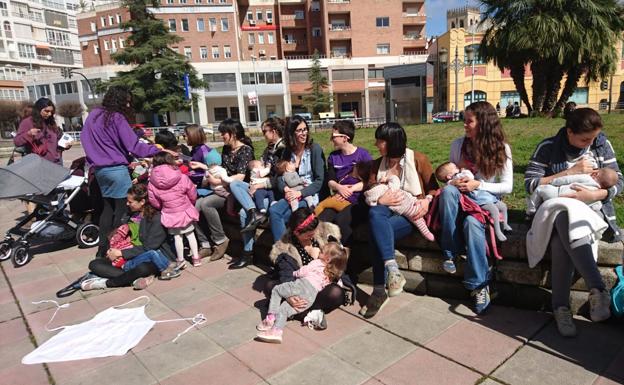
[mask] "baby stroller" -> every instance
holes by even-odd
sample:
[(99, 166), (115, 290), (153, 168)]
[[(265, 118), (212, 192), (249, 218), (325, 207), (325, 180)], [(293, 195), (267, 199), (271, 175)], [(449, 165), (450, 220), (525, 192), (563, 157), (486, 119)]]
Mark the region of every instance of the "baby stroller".
[[(82, 186), (88, 181), (88, 176), (70, 175), (71, 171), (33, 154), (25, 156), (21, 161), (0, 169), (0, 199), (18, 198), (36, 204), (35, 210), (6, 232), (5, 238), (0, 244), (0, 260), (11, 259), (15, 267), (20, 267), (29, 263), (32, 258), (30, 250), (30, 240), (37, 239), (48, 241), (62, 241), (75, 239), (79, 247), (86, 248), (96, 246), (99, 240), (99, 229), (97, 225), (83, 220), (77, 215), (70, 216), (66, 208), (82, 190)], [(21, 228), (32, 219), (37, 219), (28, 230)]]

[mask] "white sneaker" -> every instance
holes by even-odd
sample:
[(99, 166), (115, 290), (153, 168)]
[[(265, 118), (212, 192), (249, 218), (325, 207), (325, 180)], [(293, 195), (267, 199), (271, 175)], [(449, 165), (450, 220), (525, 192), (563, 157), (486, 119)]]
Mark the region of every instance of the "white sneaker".
[(560, 334), (565, 337), (573, 337), (577, 335), (577, 330), (575, 325), (573, 321), (572, 314), (569, 308), (563, 306), (554, 310), (553, 315), (557, 324), (557, 328)]
[(309, 328), (317, 330), (326, 330), (327, 326), (326, 318), (324, 312), (321, 310), (310, 310), (304, 319), (304, 324), (308, 326)]
[(107, 288), (106, 284), (107, 280), (106, 278), (96, 277), (98, 278), (91, 278), (86, 280), (81, 283), (81, 288), (83, 291), (87, 291), (101, 289), (105, 289)]
[(588, 297), (590, 308), (590, 317), (593, 322), (600, 322), (608, 319), (611, 315), (610, 308), (610, 304), (611, 300), (610, 295), (607, 291), (601, 291), (595, 288), (590, 290), (589, 299)]

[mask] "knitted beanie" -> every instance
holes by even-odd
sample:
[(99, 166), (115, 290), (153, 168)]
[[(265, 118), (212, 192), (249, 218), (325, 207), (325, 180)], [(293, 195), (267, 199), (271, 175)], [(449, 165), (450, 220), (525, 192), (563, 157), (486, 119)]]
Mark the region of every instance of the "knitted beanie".
[(209, 166), (212, 165), (221, 165), (222, 159), (221, 161), (221, 156), (217, 150), (215, 149), (211, 149), (211, 150), (207, 152), (204, 156), (204, 163)]

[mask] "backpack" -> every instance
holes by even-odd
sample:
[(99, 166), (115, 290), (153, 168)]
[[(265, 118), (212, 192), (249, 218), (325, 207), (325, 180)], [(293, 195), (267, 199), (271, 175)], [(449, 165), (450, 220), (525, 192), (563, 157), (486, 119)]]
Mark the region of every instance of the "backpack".
[(624, 317), (624, 277), (623, 266), (621, 265), (615, 268), (615, 271), (618, 277), (618, 281), (617, 285), (612, 288), (611, 293), (611, 306), (613, 314), (619, 317)]

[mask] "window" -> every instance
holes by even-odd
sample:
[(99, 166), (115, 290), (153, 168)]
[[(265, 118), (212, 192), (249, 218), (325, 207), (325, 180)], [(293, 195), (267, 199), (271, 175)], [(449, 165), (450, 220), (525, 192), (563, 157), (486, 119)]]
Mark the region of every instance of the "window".
[(182, 19), (181, 22), (181, 31), (186, 32), (190, 31), (189, 30), (189, 24), (188, 19)]
[(99, 55), (99, 45), (96, 41), (96, 44), (95, 42), (93, 46), (94, 52), (94, 54)]
[(384, 70), (382, 69), (373, 68), (368, 70), (368, 75), (369, 79), (379, 78), (383, 78), (384, 76)]
[(237, 107), (230, 107), (230, 117), (235, 120), (240, 120), (239, 108)]
[(236, 91), (237, 89), (236, 77), (234, 73), (218, 73), (216, 74), (204, 74), (203, 77), (204, 81), (208, 84), (209, 91)]
[(321, 28), (317, 27), (313, 27), (312, 30), (312, 36), (315, 37), (321, 37)]
[(248, 37), (248, 41), (249, 45), (254, 45), (255, 43), (255, 34), (253, 33), (249, 33)]
[[(292, 82), (307, 82), (309, 77), (309, 71), (305, 70), (290, 70), (289, 73), (289, 81)], [(321, 76), (327, 79), (328, 77), (328, 73), (327, 69), (321, 69)]]
[(272, 10), (267, 10), (266, 12), (266, 16), (267, 22), (272, 22), (273, 17), (273, 13)]
[(224, 33), (225, 32), (229, 31), (229, 22), (227, 18), (221, 18), (221, 29)]
[(114, 19), (113, 15), (108, 15), (108, 20), (109, 26), (112, 26), (114, 23)]
[(251, 122), (257, 122), (258, 120), (258, 116), (257, 112), (258, 106), (256, 102), (256, 105), (252, 105), (248, 106), (248, 110), (249, 120)]
[(294, 15), (296, 20), (303, 20), (305, 18), (305, 14), (303, 10), (295, 10)]
[(217, 25), (216, 18), (209, 18), (209, 28), (211, 32), (217, 31)]
[(312, 1), (311, 4), (311, 10), (314, 12), (319, 12), (320, 10), (320, 2), (318, 1)]
[(97, 28), (97, 26), (95, 22), (90, 22), (90, 28), (92, 32), (96, 32)]
[(248, 11), (247, 14), (247, 20), (250, 21), (254, 20), (253, 17), (253, 13), (252, 11)]
[(176, 32), (177, 28), (176, 27), (176, 20), (174, 19), (168, 19), (168, 23), (169, 31), (172, 32)]
[(226, 58), (230, 58), (232, 57), (231, 48), (229, 45), (224, 45), (224, 57)]
[(39, 85), (36, 87), (38, 92), (38, 95), (42, 97), (51, 95), (50, 86), (46, 84), (44, 85)]
[(207, 59), (208, 57), (208, 52), (207, 47), (203, 46), (201, 47), (200, 48), (200, 58), (203, 59)]
[(111, 40), (111, 52), (113, 52), (113, 53), (117, 51), (117, 41), (115, 40)]
[(264, 33), (258, 33), (258, 44), (264, 44)]
[(516, 101), (519, 105), (521, 103), (521, 99), (520, 95), (517, 91), (513, 90), (515, 91), (501, 91), (500, 102), (500, 106), (503, 111), (507, 106), (508, 105), (512, 105), (512, 107)]
[(256, 13), (256, 18), (258, 21), (262, 21), (263, 19), (263, 14), (262, 10), (257, 10)]
[(75, 81), (70, 82), (54, 83), (55, 94), (58, 95), (70, 94), (77, 93), (78, 89), (77, 85)]
[(359, 80), (364, 79), (364, 69), (342, 69), (340, 70), (332, 70), (332, 80)]
[(190, 60), (192, 59), (192, 51), (191, 47), (184, 47), (184, 56)]
[(116, 14), (116, 20), (119, 25), (122, 21), (121, 15), (120, 14)]
[(571, 101), (577, 103), (577, 105), (581, 105), (589, 103), (588, 102), (588, 87), (578, 87), (573, 93), (571, 97), (568, 100), (569, 103)]
[(124, 48), (125, 40), (124, 38), (119, 38), (119, 48)]
[(199, 32), (203, 32), (205, 30), (204, 19), (202, 18), (198, 18), (196, 23), (197, 25), (197, 31)]
[(376, 27), (389, 27), (390, 22), (389, 21), (389, 17), (377, 17), (376, 20)]
[(242, 84), (251, 84), (249, 85), (258, 84), (282, 84), (282, 76), (281, 72), (259, 72), (257, 73), (241, 73)]
[(105, 51), (109, 51), (110, 47), (109, 49), (109, 42), (106, 40), (104, 40), (104, 49)]
[(227, 107), (215, 107), (214, 109), (215, 121), (222, 121), (227, 119), (228, 117), (228, 111)]
[(275, 43), (274, 34), (273, 32), (268, 32), (267, 34), (268, 40), (268, 44), (273, 44)]
[(180, 0), (180, 2), (179, 0), (180, 4), (186, 4), (187, 2), (187, 0)]
[(104, 27), (106, 26), (105, 18), (102, 15), (100, 18), (101, 26)]
[(174, 4), (174, 0), (167, 0), (167, 4)]
[(390, 44), (389, 44), (383, 43), (385, 44), (377, 44), (377, 54), (380, 55), (386, 55), (390, 53)]
[(469, 49), (473, 49), (474, 55), (474, 64), (477, 65), (486, 64), (479, 55), (480, 44), (471, 44), (473, 45), (466, 46), (464, 52), (465, 56), (464, 57), (464, 61), (469, 64), (470, 64), (471, 66), (472, 62), (468, 60), (468, 51)]
[(214, 59), (218, 59), (220, 56), (219, 47), (217, 46), (212, 46), (212, 58)]
[(464, 28), (464, 20), (460, 20), (459, 25), (460, 28)]
[[(475, 90), (474, 93), (475, 101), (486, 101), (487, 99), (487, 95), (484, 91)], [(467, 106), (471, 104), (472, 93), (471, 92), (467, 92), (464, 96), (464, 106)]]

